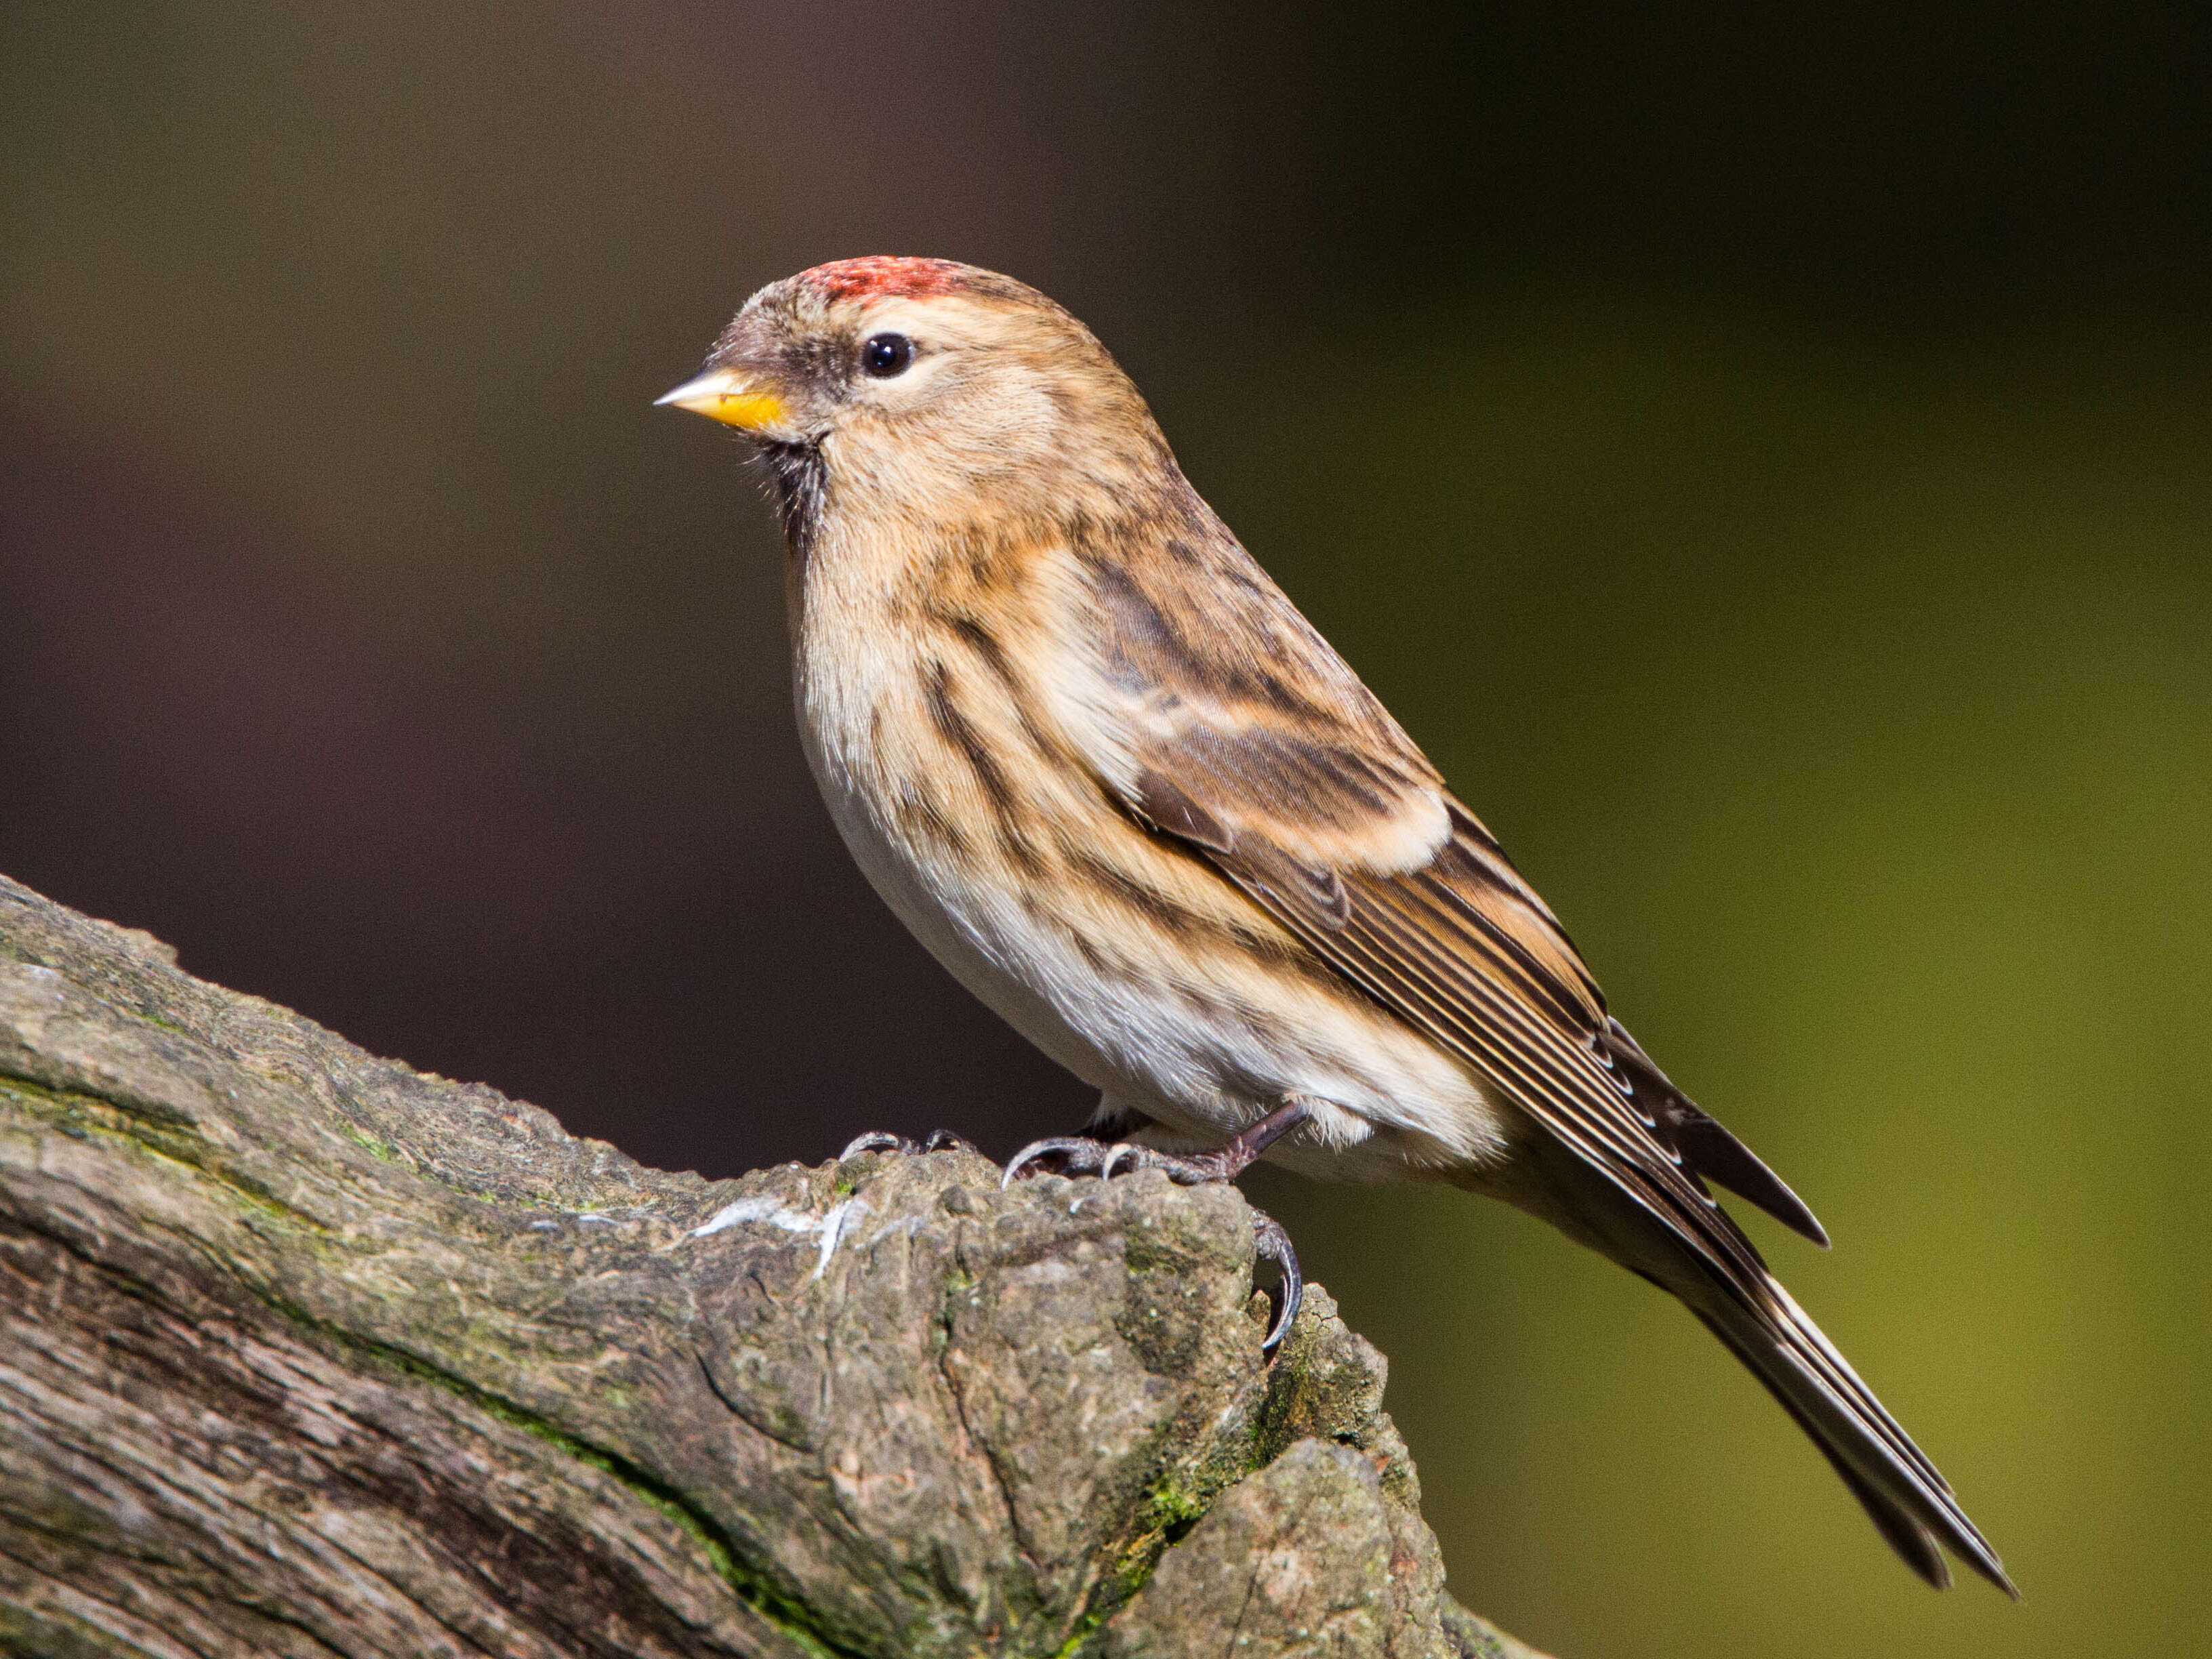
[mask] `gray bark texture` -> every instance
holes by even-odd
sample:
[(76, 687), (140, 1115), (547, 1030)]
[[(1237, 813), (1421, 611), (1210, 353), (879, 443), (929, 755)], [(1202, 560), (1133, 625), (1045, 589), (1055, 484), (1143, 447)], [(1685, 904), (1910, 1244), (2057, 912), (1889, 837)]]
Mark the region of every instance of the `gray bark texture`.
[(1528, 1654), (1449, 1601), (1407, 1449), (1381, 1408), (1384, 1364), (1316, 1288), (1278, 1358), (1264, 1362), (1249, 1208), (1231, 1188), (1176, 1188), (1153, 1171), (1104, 1182), (1043, 1177), (1001, 1194), (993, 1164), (962, 1152), (780, 1167), (722, 1182), (647, 1170), (603, 1143), (569, 1137), (544, 1110), (374, 1058), (287, 1010), (190, 978), (151, 937), (82, 917), (0, 878), (0, 1653), (48, 1656), (1374, 1656), (1425, 1659)]

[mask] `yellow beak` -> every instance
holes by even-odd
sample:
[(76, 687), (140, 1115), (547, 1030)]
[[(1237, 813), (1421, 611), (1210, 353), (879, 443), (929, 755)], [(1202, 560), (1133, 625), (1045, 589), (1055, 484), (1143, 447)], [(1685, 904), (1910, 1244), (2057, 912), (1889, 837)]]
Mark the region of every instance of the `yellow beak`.
[(677, 387), (655, 400), (655, 406), (672, 405), (748, 431), (783, 424), (787, 412), (782, 401), (773, 393), (759, 390), (728, 369), (712, 369)]

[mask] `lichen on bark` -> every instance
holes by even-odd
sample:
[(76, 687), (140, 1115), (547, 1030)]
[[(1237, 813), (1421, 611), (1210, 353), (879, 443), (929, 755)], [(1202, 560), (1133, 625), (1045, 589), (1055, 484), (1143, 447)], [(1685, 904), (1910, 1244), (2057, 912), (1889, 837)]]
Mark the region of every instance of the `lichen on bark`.
[(1104, 1182), (1045, 1177), (1001, 1192), (988, 1161), (962, 1152), (763, 1170), (731, 1182), (650, 1170), (520, 1103), (371, 1057), (291, 1012), (191, 979), (148, 936), (82, 917), (0, 878), (0, 1652), (60, 1656), (809, 1656), (1301, 1654), (1433, 1658), (1526, 1653), (1450, 1601), (1407, 1453), (1381, 1407), (1384, 1365), (1317, 1288), (1273, 1364), (1259, 1350), (1267, 1309), (1253, 1290), (1250, 1212), (1233, 1188), (1178, 1188), (1154, 1172)]

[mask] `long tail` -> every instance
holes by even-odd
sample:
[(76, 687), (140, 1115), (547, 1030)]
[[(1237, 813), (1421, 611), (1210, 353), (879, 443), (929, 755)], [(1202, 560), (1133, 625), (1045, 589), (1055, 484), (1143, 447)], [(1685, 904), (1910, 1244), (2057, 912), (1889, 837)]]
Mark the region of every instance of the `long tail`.
[(1460, 1182), (1528, 1210), (1679, 1298), (1747, 1365), (1819, 1447), (1888, 1542), (1919, 1576), (1939, 1589), (1951, 1583), (1946, 1548), (2015, 1600), (2019, 1595), (1993, 1548), (1960, 1507), (1948, 1482), (1766, 1267), (1750, 1242), (1717, 1205), (1701, 1204), (1693, 1218), (1718, 1249), (1696, 1249), (1654, 1209), (1557, 1143), (1540, 1139), (1528, 1142), (1524, 1157), (1493, 1172)]
[[(1611, 1237), (1599, 1246), (1675, 1294), (1740, 1358), (1817, 1444), (1892, 1547), (1923, 1579), (1940, 1589), (1951, 1582), (1944, 1546), (2014, 1598), (2019, 1595), (1988, 1541), (1963, 1511), (1947, 1481), (1764, 1263), (1748, 1240), (1719, 1206), (1709, 1204), (1696, 1230), (1718, 1249), (1682, 1249), (1680, 1234), (1654, 1234), (1640, 1212), (1625, 1227), (1613, 1187), (1595, 1189), (1580, 1170), (1554, 1178), (1578, 1189), (1575, 1208), (1612, 1212), (1613, 1225), (1600, 1218), (1594, 1231)], [(1610, 1021), (1605, 1042), (1615, 1065), (1632, 1079), (1634, 1097), (1657, 1121), (1656, 1131), (1697, 1174), (1735, 1191), (1825, 1249), (1829, 1239), (1808, 1208), (1763, 1162), (1671, 1083), (1617, 1021)]]
[(1758, 1308), (1748, 1306), (1731, 1290), (1682, 1297), (1705, 1325), (1741, 1358), (1820, 1448), (1888, 1542), (1920, 1577), (1939, 1589), (1952, 1582), (1944, 1546), (2014, 1600), (2019, 1595), (1993, 1548), (1959, 1504), (1948, 1483), (1784, 1288), (1769, 1275)]

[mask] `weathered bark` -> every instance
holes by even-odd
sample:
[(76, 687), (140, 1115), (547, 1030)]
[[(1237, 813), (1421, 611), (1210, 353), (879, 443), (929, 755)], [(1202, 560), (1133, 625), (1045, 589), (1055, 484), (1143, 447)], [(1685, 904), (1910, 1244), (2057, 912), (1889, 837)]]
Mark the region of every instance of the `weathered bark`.
[(571, 1138), (543, 1110), (374, 1059), (288, 1011), (191, 979), (151, 938), (81, 917), (0, 878), (0, 1652), (49, 1656), (567, 1656), (1308, 1653), (1432, 1658), (1526, 1653), (1450, 1602), (1407, 1451), (1380, 1407), (1384, 1366), (1316, 1288), (1279, 1359), (1263, 1364), (1248, 1208), (1231, 1188), (1176, 1188), (1154, 1172), (1104, 1182), (1043, 1178), (1002, 1194), (988, 1161), (959, 1152), (779, 1168), (721, 1182), (646, 1170), (604, 1144)]

